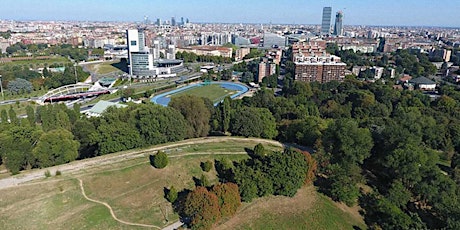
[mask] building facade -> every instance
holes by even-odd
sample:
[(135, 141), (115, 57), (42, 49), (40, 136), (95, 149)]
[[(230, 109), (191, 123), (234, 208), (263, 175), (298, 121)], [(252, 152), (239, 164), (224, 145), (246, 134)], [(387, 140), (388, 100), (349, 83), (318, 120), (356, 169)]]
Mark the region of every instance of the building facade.
[(329, 35), (330, 33), (330, 28), (332, 12), (332, 7), (324, 7), (323, 10), (322, 19), (321, 30), (321, 34), (324, 35)]
[(336, 14), (334, 29), (334, 33), (333, 34), (337, 36), (342, 36), (343, 34), (343, 13), (342, 11), (338, 11)]
[(309, 43), (298, 43), (293, 45), (293, 61), (295, 65), (295, 80), (306, 82), (317, 82), (324, 83), (332, 81), (342, 81), (345, 77), (346, 64), (341, 61), (340, 57), (328, 54), (325, 51), (325, 44), (322, 42), (315, 43), (314, 41)]

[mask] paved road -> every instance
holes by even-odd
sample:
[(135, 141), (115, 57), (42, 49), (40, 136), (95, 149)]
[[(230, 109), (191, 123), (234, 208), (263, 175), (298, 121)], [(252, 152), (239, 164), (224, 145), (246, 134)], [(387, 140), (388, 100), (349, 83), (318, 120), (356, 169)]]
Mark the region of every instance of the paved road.
[(260, 143), (277, 145), (281, 147), (284, 146), (282, 143), (272, 140), (253, 138), (223, 137), (206, 137), (204, 138), (190, 139), (174, 143), (156, 146), (145, 150), (133, 150), (101, 156), (93, 158), (76, 161), (70, 163), (43, 169), (35, 169), (28, 172), (24, 172), (18, 175), (8, 177), (0, 180), (0, 190), (2, 189), (14, 187), (24, 183), (39, 179), (45, 178), (44, 174), (48, 169), (53, 175), (56, 170), (58, 170), (65, 174), (70, 174), (89, 167), (96, 166), (106, 165), (131, 159), (142, 157), (148, 157), (148, 155), (155, 151), (178, 147), (186, 145), (195, 144), (218, 142), (226, 141), (230, 140), (259, 142)]

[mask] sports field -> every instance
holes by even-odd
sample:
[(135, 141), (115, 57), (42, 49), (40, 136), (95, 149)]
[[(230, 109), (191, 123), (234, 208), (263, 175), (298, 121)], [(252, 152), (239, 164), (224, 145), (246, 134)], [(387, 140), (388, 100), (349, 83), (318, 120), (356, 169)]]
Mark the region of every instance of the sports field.
[(229, 82), (213, 82), (209, 84), (202, 84), (204, 83), (190, 85), (157, 95), (150, 100), (155, 103), (160, 105), (167, 106), (171, 98), (183, 95), (191, 95), (208, 98), (216, 105), (226, 97), (228, 96), (233, 99), (245, 93), (249, 90), (246, 86), (240, 84)]
[(224, 97), (230, 96), (238, 92), (237, 90), (233, 90), (225, 88), (220, 85), (214, 84), (210, 84), (212, 85), (205, 85), (192, 88), (188, 90), (178, 92), (178, 93), (171, 95), (172, 98), (184, 95), (190, 95), (207, 98), (211, 100), (214, 103), (221, 101)]

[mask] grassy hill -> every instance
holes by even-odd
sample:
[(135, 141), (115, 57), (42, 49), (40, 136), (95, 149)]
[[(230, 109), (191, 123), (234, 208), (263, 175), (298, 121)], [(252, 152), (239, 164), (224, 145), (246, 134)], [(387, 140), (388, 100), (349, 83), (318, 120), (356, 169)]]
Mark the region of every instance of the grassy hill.
[[(79, 171), (32, 182), (12, 188), (0, 190), (0, 229), (81, 229), (139, 229), (144, 227), (126, 225), (116, 221), (105, 206), (88, 200), (83, 196), (79, 181), (81, 180), (86, 194), (89, 198), (107, 203), (112, 209), (117, 218), (123, 221), (154, 226), (162, 228), (178, 220), (178, 216), (172, 212), (172, 207), (164, 198), (164, 188), (173, 185), (179, 190), (194, 188), (193, 176), (199, 178), (203, 173), (199, 166), (202, 161), (226, 158), (236, 160), (248, 158), (244, 148), (251, 148), (257, 143), (250, 139), (224, 141), (217, 143), (194, 144), (171, 147), (165, 150), (170, 157), (170, 163), (165, 169), (159, 170), (150, 166), (148, 157), (130, 159), (120, 162), (88, 168)], [(218, 228), (223, 229), (277, 229), (281, 227), (287, 229), (352, 229), (353, 225), (364, 226), (361, 218), (350, 214), (349, 210), (344, 211), (327, 198), (317, 193), (313, 187), (304, 187), (294, 198), (280, 197), (267, 197), (258, 199), (249, 204), (244, 204), (235, 217), (222, 223)], [(212, 170), (206, 174), (212, 183), (217, 181), (216, 172)], [(281, 147), (266, 145), (270, 149), (278, 149)]]

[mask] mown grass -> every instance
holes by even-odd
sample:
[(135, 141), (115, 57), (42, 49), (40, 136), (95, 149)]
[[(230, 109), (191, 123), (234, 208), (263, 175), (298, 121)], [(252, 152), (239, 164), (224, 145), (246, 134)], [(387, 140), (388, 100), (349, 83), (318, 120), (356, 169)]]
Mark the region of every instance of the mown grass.
[(356, 215), (351, 215), (350, 212), (342, 210), (338, 205), (328, 198), (317, 192), (313, 186), (307, 186), (300, 189), (296, 195), (292, 198), (275, 196), (260, 198), (250, 203), (245, 203), (243, 206), (232, 219), (223, 221), (216, 229), (299, 229), (318, 230), (329, 229), (333, 230), (348, 229), (367, 229), (361, 217), (355, 212)]
[(204, 97), (209, 99), (214, 103), (221, 101), (221, 100), (227, 96), (229, 96), (236, 93), (238, 91), (226, 89), (217, 84), (213, 84), (209, 85), (196, 87), (182, 91), (179, 92), (173, 95), (170, 96), (173, 97), (177, 97), (183, 95), (191, 95), (200, 97)]
[(106, 74), (114, 72), (121, 72), (121, 70), (113, 66), (115, 65), (112, 64), (117, 64), (120, 62), (115, 62), (111, 61), (113, 62), (105, 62), (92, 64), (88, 64), (87, 67), (91, 72), (98, 74)]

